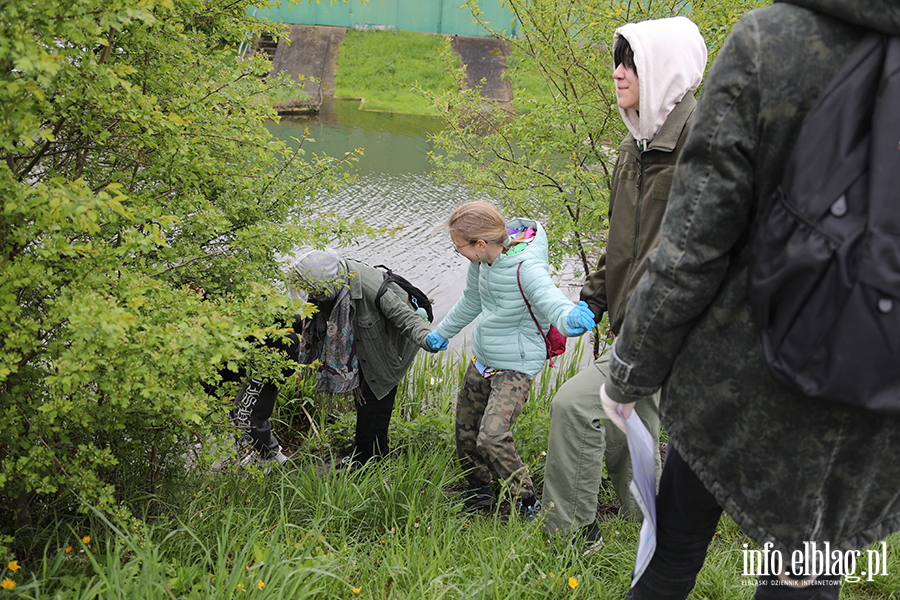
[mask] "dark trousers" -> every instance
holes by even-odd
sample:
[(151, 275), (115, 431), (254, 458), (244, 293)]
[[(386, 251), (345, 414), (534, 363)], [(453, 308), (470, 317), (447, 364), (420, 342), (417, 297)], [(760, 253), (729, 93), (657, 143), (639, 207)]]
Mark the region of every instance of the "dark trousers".
[(374, 457), (381, 458), (389, 453), (388, 430), (397, 391), (396, 385), (384, 398), (378, 400), (368, 385), (364, 376), (360, 372), (360, 388), (362, 400), (356, 400), (356, 407), (357, 416), (356, 425), (354, 460), (363, 463)]
[[(267, 458), (281, 450), (281, 446), (272, 432), (270, 419), (280, 390), (276, 385), (253, 378), (248, 378), (245, 370), (242, 366), (235, 372), (225, 369), (219, 371), (223, 381), (236, 382), (244, 382), (238, 391), (229, 415), (231, 423), (240, 430), (240, 442), (249, 446), (263, 457)], [(300, 343), (296, 333), (291, 333), (286, 337), (267, 337), (264, 343), (266, 347), (279, 349), (289, 356), (294, 356)], [(276, 322), (279, 327), (293, 326), (296, 331), (300, 331), (302, 327), (302, 320), (299, 315), (295, 315), (292, 322)], [(284, 378), (290, 377), (295, 371), (292, 367), (283, 371)], [(207, 392), (211, 395), (215, 395), (215, 389), (207, 385)]]
[(232, 422), (241, 432), (241, 442), (249, 445), (258, 453), (265, 458), (277, 453), (281, 448), (272, 431), (270, 419), (279, 391), (276, 386), (252, 378), (240, 388), (235, 399), (235, 405), (230, 414)]
[[(680, 455), (670, 440), (667, 449), (666, 460), (662, 473), (656, 505), (657, 515), (657, 546), (648, 568), (626, 598), (633, 600), (682, 600), (687, 597), (695, 583), (697, 574), (704, 562), (709, 544), (715, 534), (722, 510), (715, 499)], [(822, 576), (805, 588), (800, 588), (782, 585), (778, 576), (759, 576), (754, 600), (835, 600), (839, 597), (840, 576)]]

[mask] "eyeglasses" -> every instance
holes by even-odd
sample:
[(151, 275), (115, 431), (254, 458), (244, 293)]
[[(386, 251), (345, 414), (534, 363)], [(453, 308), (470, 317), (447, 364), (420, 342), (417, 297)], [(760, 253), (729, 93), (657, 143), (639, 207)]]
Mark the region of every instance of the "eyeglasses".
[(454, 244), (454, 250), (457, 254), (461, 254), (460, 249), (468, 246), (476, 242), (470, 241), (466, 243), (458, 246)]

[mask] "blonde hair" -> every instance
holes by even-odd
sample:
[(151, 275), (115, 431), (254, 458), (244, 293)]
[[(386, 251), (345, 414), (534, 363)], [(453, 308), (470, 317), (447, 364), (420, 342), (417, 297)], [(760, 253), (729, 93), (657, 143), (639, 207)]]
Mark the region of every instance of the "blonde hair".
[(438, 229), (446, 228), (451, 236), (470, 243), (480, 240), (490, 243), (508, 245), (509, 238), (504, 217), (493, 205), (482, 201), (472, 201), (460, 206), (453, 212), (445, 223), (438, 227)]

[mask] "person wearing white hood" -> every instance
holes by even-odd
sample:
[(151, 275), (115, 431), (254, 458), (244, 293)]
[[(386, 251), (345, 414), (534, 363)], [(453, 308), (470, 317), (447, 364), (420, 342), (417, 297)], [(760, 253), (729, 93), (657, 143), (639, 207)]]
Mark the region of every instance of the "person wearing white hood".
[[(645, 269), (648, 254), (656, 246), (677, 159), (691, 125), (691, 118), (697, 103), (693, 93), (700, 84), (707, 60), (707, 47), (696, 25), (685, 16), (628, 24), (617, 29), (614, 38), (614, 76), (619, 111), (629, 132), (620, 145), (611, 184), (608, 237), (596, 270), (588, 275), (580, 296), (594, 313), (597, 323), (608, 311), (610, 331), (616, 336), (621, 326), (627, 302)], [(551, 402), (551, 427), (548, 445), (542, 503), (547, 515), (542, 528), (549, 534), (566, 533), (599, 547), (601, 537), (596, 515), (604, 458), (624, 516), (639, 518), (640, 512), (628, 488), (633, 474), (625, 435), (608, 422), (600, 402), (599, 389), (609, 376), (609, 351), (564, 384)], [(659, 445), (658, 395), (639, 404), (637, 412)], [(657, 481), (661, 470), (657, 452)]]

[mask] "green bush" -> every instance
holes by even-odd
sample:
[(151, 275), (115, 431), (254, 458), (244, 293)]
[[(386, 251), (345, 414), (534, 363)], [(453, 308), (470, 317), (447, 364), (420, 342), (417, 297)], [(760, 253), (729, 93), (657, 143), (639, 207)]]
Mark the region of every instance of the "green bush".
[(337, 162), (322, 156), (309, 163), (268, 134), (263, 123), (276, 116), (267, 99), (273, 88), (260, 77), (271, 67), (258, 60), (229, 64), (223, 39), (235, 40), (264, 26), (246, 16), (247, 1), (216, 0), (81, 2), (10, 0), (0, 10), (5, 27), (0, 52), (0, 288), (0, 537), (29, 524), (32, 514), (80, 507), (79, 497), (104, 510), (125, 504), (155, 489), (168, 473), (183, 472), (193, 450), (203, 450), (225, 427), (223, 398), (234, 391), (220, 383), (219, 370), (243, 366), (253, 375), (278, 377), (284, 360), (253, 342), (275, 332), (275, 317), (294, 310), (278, 289), (280, 256), (301, 242), (322, 242), (326, 233), (364, 230), (330, 215), (315, 214), (311, 199), (352, 156)]

